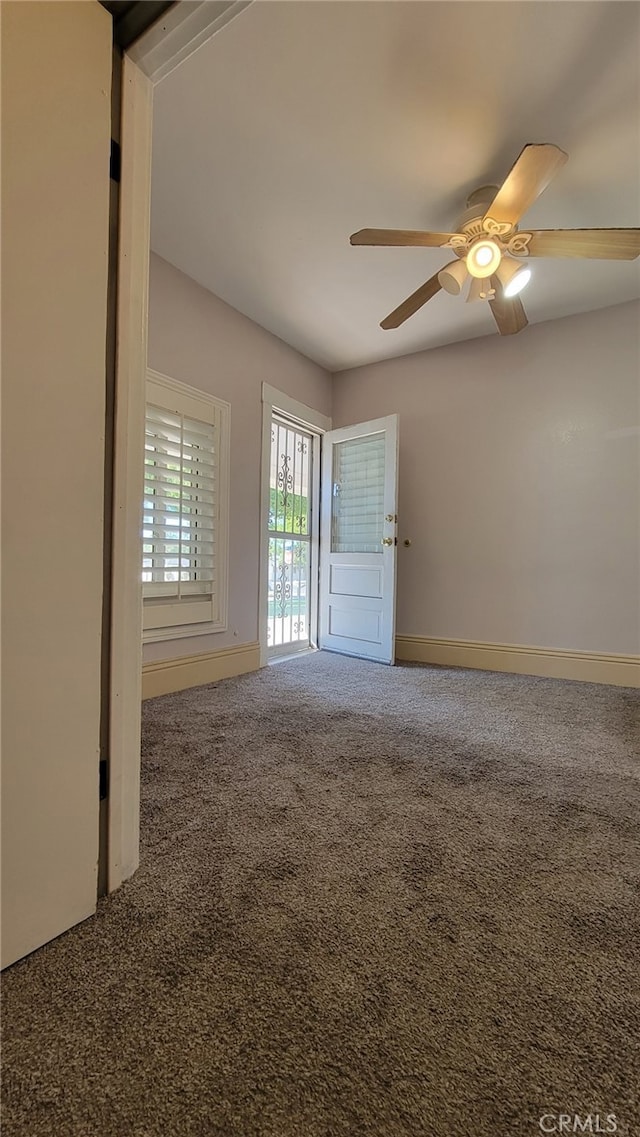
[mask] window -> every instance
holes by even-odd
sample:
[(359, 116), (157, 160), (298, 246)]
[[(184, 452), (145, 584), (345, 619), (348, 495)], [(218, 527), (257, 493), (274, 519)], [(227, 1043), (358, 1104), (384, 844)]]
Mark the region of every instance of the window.
[(209, 395), (151, 371), (147, 376), (146, 409), (142, 565), (144, 638), (151, 641), (225, 629), (226, 622), (229, 405)]

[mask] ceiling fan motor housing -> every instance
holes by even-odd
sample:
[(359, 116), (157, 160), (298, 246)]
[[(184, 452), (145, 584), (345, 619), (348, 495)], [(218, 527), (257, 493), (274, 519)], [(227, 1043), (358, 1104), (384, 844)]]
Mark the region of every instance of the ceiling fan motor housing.
[[(471, 245), (480, 238), (486, 239), (488, 235), (494, 240), (503, 234), (489, 233), (482, 223), (487, 212), (498, 191), (499, 186), (487, 185), (474, 190), (467, 198), (467, 207), (457, 222), (455, 228), (460, 240), (452, 244), (453, 250), (458, 257), (465, 257)], [(517, 230), (517, 226), (513, 226), (509, 228), (512, 236)]]
[(498, 187), (490, 185), (480, 187), (472, 192), (467, 199), (465, 210), (456, 225), (456, 229), (460, 231), (466, 226), (477, 220), (481, 221), (495, 197), (498, 191)]

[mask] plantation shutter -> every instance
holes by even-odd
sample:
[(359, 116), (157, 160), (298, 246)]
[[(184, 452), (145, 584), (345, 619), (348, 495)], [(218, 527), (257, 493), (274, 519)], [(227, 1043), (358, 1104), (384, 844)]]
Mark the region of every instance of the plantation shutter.
[(200, 399), (189, 387), (187, 395), (171, 387), (148, 381), (146, 415), (142, 570), (145, 630), (215, 621), (218, 617), (220, 489), (219, 485), (221, 409), (205, 396)]

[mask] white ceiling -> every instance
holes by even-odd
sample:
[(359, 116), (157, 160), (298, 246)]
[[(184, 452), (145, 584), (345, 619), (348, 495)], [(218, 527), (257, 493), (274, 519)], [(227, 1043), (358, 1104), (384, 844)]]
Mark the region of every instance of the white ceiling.
[[(569, 153), (569, 162), (526, 216), (527, 228), (630, 226), (640, 225), (640, 5), (626, 2), (406, 2), (402, 0), (335, 2), (258, 0), (155, 88), (152, 218), (152, 247), (156, 252), (243, 313), (331, 371), (496, 332), (488, 306), (441, 293), (397, 331), (382, 331), (378, 322), (452, 257), (443, 249), (351, 248), (348, 235), (363, 226), (447, 230), (455, 223), (473, 187), (502, 180), (525, 142), (554, 142)], [(538, 260), (523, 299), (531, 323), (622, 302), (640, 295), (640, 262)]]

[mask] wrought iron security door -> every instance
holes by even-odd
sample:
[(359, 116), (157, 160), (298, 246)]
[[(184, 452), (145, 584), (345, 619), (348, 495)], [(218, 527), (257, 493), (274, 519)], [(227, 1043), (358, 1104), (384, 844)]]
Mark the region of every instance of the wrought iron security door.
[(269, 538), (268, 617), (268, 645), (271, 654), (308, 648), (310, 644), (311, 604), (311, 518), (313, 485), (312, 472), (313, 435), (274, 416), (271, 429), (270, 493), (268, 522)]

